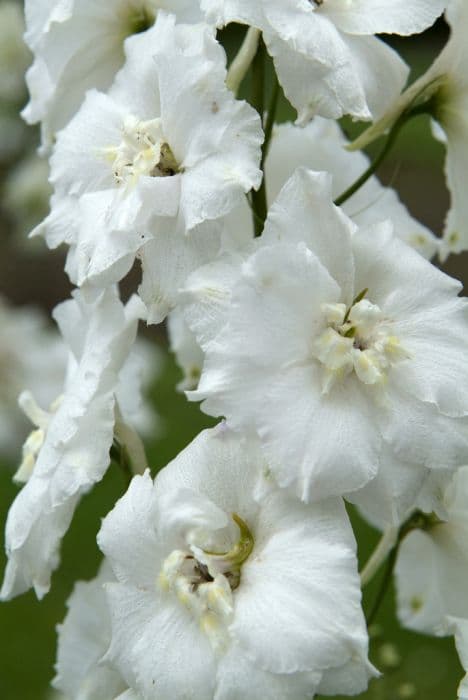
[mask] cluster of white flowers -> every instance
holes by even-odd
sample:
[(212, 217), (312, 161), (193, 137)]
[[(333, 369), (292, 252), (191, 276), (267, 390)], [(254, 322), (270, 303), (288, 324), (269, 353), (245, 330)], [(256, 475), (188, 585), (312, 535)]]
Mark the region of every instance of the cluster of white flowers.
[[(461, 660), (468, 666), (468, 433), (468, 302), (460, 296), (461, 284), (435, 268), (430, 258), (468, 249), (465, 185), (468, 179), (467, 4), (465, 0), (153, 0), (26, 0), (26, 40), (34, 59), (26, 77), (31, 97), (23, 118), (42, 127), (42, 154), (50, 158), (51, 211), (33, 231), (51, 247), (66, 246), (66, 271), (76, 290), (53, 311), (68, 357), (63, 384), (44, 400), (34, 385), (0, 389), (19, 396), (20, 405), (36, 427), (25, 442), (16, 480), (24, 484), (10, 509), (6, 526), (7, 567), (0, 597), (5, 601), (33, 587), (39, 599), (48, 592), (60, 558), (60, 546), (81, 497), (101, 478), (114, 458), (133, 475), (128, 489), (103, 522), (97, 541), (105, 559), (95, 580), (75, 586), (60, 633), (54, 686), (71, 700), (301, 700), (323, 695), (358, 695), (379, 672), (368, 659), (369, 639), (360, 591), (390, 553), (395, 561), (401, 624), (429, 634), (455, 634)], [(221, 423), (200, 435), (152, 480), (140, 436), (154, 424), (141, 396), (142, 365), (151, 365), (151, 351), (136, 344), (139, 321), (157, 325), (167, 318), (170, 342), (185, 376), (178, 388)], [(447, 181), (453, 197), (445, 233), (440, 239), (411, 216), (395, 191), (376, 180), (375, 171), (406, 121), (424, 110), (443, 128), (447, 144)], [(453, 33), (428, 73), (404, 91), (407, 65), (377, 34), (411, 35), (427, 29), (444, 11)], [(355, 540), (345, 500), (384, 533), (381, 543), (359, 576)], [(231, 22), (245, 37), (229, 68), (217, 31)], [(296, 124), (274, 124), (278, 82), (298, 116)], [(374, 123), (351, 145), (336, 120), (344, 115)], [(137, 263), (142, 279), (125, 304), (120, 298), (119, 285)], [(383, 150), (372, 163), (359, 148), (388, 131)], [(237, 90), (248, 73), (253, 87), (251, 103), (238, 99)], [(269, 110), (264, 108), (268, 54), (274, 73)], [(8, 340), (29, 348), (17, 331)], [(468, 698), (466, 680), (458, 697)]]

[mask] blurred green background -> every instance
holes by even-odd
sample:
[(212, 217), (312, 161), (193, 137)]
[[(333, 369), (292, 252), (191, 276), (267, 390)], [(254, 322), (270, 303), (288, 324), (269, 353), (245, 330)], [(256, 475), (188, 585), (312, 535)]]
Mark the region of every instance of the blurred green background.
[[(71, 528), (64, 541), (61, 566), (54, 576), (51, 592), (40, 604), (31, 592), (9, 603), (0, 604), (0, 700), (41, 700), (47, 696), (54, 663), (56, 639), (55, 626), (64, 618), (66, 601), (76, 580), (93, 578), (100, 558), (95, 539), (101, 520), (125, 490), (125, 479), (116, 467), (112, 467), (103, 481), (81, 502)], [(372, 661), (384, 672), (384, 679), (371, 684), (369, 691), (360, 697), (377, 700), (449, 700), (456, 698), (456, 687), (463, 674), (451, 639), (434, 639), (402, 631), (395, 619), (393, 591), (389, 592), (372, 628)], [(382, 180), (393, 185), (413, 213), (437, 233), (441, 232), (448, 201), (443, 174), (443, 149), (430, 135), (428, 120), (423, 117), (414, 120), (401, 135), (396, 147), (380, 172)], [(48, 310), (68, 295), (70, 287), (63, 271), (63, 257), (61, 252), (29, 250), (28, 244), (18, 246), (18, 234), (8, 213), (0, 210), (0, 291), (16, 303), (35, 303)], [(203, 428), (213, 424), (194, 404), (188, 404), (183, 395), (176, 393), (175, 387), (181, 376), (168, 351), (164, 329), (153, 329), (149, 336), (165, 351), (164, 365), (151, 395), (163, 422), (160, 436), (147, 446), (150, 462), (155, 472), (169, 461)], [(440, 23), (435, 29), (422, 37), (396, 42), (397, 47), (413, 67), (414, 75), (422, 71), (430, 62), (446, 38), (446, 28)], [(18, 490), (10, 479), (14, 465), (3, 464), (0, 470), (0, 517), (2, 533), (7, 511)], [(358, 541), (360, 560), (365, 561), (379, 536), (351, 512)], [(466, 255), (450, 259), (444, 269), (464, 280), (468, 279)], [(369, 611), (380, 584), (381, 573), (365, 591), (364, 608)], [(238, 34), (230, 30), (223, 36), (229, 53)], [(291, 118), (292, 113), (283, 99), (279, 112), (280, 121)], [(1, 174), (3, 179), (10, 164), (6, 163)], [(352, 131), (357, 127), (346, 122), (345, 127)], [(3, 571), (4, 557), (2, 547), (0, 562)], [(249, 89), (248, 82), (244, 88), (246, 96)]]

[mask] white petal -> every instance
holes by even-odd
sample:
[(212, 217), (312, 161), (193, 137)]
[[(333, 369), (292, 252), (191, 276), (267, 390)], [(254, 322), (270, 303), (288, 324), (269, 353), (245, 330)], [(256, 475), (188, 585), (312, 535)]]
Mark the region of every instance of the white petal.
[(120, 144), (121, 132), (124, 115), (122, 108), (107, 96), (92, 89), (87, 95), (82, 107), (66, 129), (59, 133), (51, 160), (51, 182), (69, 194), (81, 194), (88, 191), (105, 189), (113, 185), (112, 171), (105, 159), (104, 155), (100, 155), (99, 149)]
[(317, 691), (321, 694), (334, 696), (338, 694), (349, 695), (357, 695), (365, 691), (371, 678), (379, 677), (379, 672), (367, 659), (367, 655), (364, 650), (359, 651), (355, 650), (349, 662), (342, 667), (338, 668), (332, 668), (325, 671)]
[[(214, 355), (225, 356), (216, 369), (220, 371), (220, 378), (212, 385), (228, 392), (246, 390), (246, 381), (239, 382), (240, 374), (245, 372), (270, 374), (271, 369), (305, 362), (310, 358), (310, 339), (321, 332), (324, 323), (320, 309), (320, 303), (339, 301), (340, 289), (315, 255), (303, 244), (291, 245), (280, 243), (273, 246), (262, 247), (244, 265), (242, 271), (242, 281), (238, 281), (232, 297), (232, 306), (228, 325), (212, 345)], [(200, 398), (212, 382), (208, 377), (208, 370), (200, 388)], [(230, 374), (233, 378), (232, 387), (228, 386)], [(247, 385), (248, 390), (255, 390)]]
[(190, 275), (180, 295), (180, 300), (183, 305), (185, 319), (195, 335), (202, 348), (211, 342), (223, 325), (231, 300), (231, 295), (235, 284), (241, 273), (242, 264), (258, 244), (253, 243), (252, 247), (248, 247), (239, 253), (228, 254), (220, 257), (213, 263), (200, 267)]
[(129, 685), (140, 693), (145, 700), (173, 700), (186, 694), (188, 688), (193, 697), (207, 698), (213, 696), (216, 673), (215, 659), (207, 638), (202, 632), (190, 612), (168, 594), (164, 596), (155, 590), (150, 593), (118, 584), (108, 584), (106, 588), (111, 611), (112, 625), (112, 642), (106, 658), (110, 659), (121, 670)]
[[(305, 34), (297, 30), (294, 36), (294, 44), (288, 43), (268, 29), (264, 35), (270, 53), (273, 57), (280, 82), (288, 98), (298, 111), (298, 121), (303, 124), (316, 114), (329, 118), (336, 119), (347, 113), (362, 120), (378, 117), (390, 106), (400, 93), (408, 76), (408, 67), (393, 50), (375, 37), (355, 36), (340, 33), (327, 17), (316, 16), (308, 34), (308, 44), (298, 51), (297, 39)], [(384, 92), (380, 89), (382, 78), (388, 87)], [(300, 24), (304, 25), (304, 19), (298, 18)]]
[[(374, 120), (383, 115), (394, 103), (399, 96), (407, 80), (409, 73), (409, 68), (400, 55), (385, 43), (376, 37), (370, 36), (354, 36), (344, 33), (343, 37), (351, 57), (353, 68), (360, 77), (367, 105)], [(385, 84), (385, 90), (382, 90), (382, 84)]]
[(353, 247), (355, 255), (356, 275), (355, 289), (369, 288), (368, 297), (392, 318), (398, 320), (417, 318), (434, 307), (435, 299), (437, 304), (452, 303), (461, 288), (458, 281), (442, 273), (394, 235), (391, 221), (360, 230), (353, 238)]
[(286, 96), (298, 112), (298, 123), (303, 124), (317, 114), (332, 119), (337, 119), (348, 113), (361, 120), (371, 120), (371, 113), (365, 99), (364, 90), (352, 65), (347, 50), (339, 36), (334, 37), (331, 41), (338, 40), (337, 63), (342, 62), (347, 70), (342, 70), (346, 77), (340, 86), (336, 73), (328, 66), (314, 59), (314, 53), (307, 55), (294, 50), (288, 43), (272, 33), (263, 33), (270, 54), (273, 58), (279, 81)]
[(124, 582), (136, 582), (141, 586), (151, 590), (155, 585), (163, 559), (163, 555), (156, 530), (157, 518), (153, 482), (148, 471), (142, 476), (134, 476), (128, 490), (124, 497), (120, 499), (104, 520), (98, 536), (98, 544), (108, 559), (117, 578)]
[[(57, 506), (51, 511), (46, 511), (48, 499), (46, 494), (47, 484), (35, 483), (33, 488), (28, 488), (31, 478), (11, 506), (7, 520), (5, 537), (8, 559), (0, 596), (2, 600), (7, 600), (23, 593), (33, 586), (39, 600), (49, 591), (51, 571), (58, 567), (59, 559), (59, 545), (62, 537), (68, 529), (74, 509), (78, 501), (79, 495), (72, 497), (62, 506)], [(32, 521), (33, 527), (29, 528)]]
[(445, 468), (452, 469), (468, 463), (468, 422), (466, 418), (449, 418), (440, 413), (434, 405), (421, 402), (408, 393), (404, 381), (399, 385), (394, 375), (388, 385), (387, 404), (388, 409), (378, 414), (380, 429), (385, 439), (398, 457), (408, 462), (421, 463), (430, 468), (435, 469)]
[(427, 534), (420, 531), (416, 531), (409, 534), (405, 539), (400, 549), (395, 572), (397, 587), (398, 614), (401, 624), (408, 628), (419, 631), (437, 633), (444, 618), (444, 600), (439, 587), (439, 581), (436, 573), (437, 569), (436, 554), (431, 538)]
[[(162, 494), (169, 493), (181, 488), (187, 488), (203, 494), (226, 513), (235, 512), (248, 522), (257, 513), (257, 506), (252, 497), (258, 480), (258, 475), (265, 463), (256, 441), (241, 437), (230, 430), (223, 423), (215, 428), (201, 432), (194, 441), (173, 460), (167, 468), (159, 472), (156, 482), (156, 491)], [(252, 464), (256, 464), (256, 469), (252, 469)]]
[(400, 552), (397, 570), (399, 614), (405, 625), (411, 628), (435, 634), (446, 634), (445, 616), (451, 616), (468, 618), (468, 606), (465, 593), (465, 583), (468, 572), (468, 556), (465, 545), (468, 533), (468, 516), (466, 506), (466, 497), (468, 486), (468, 469), (464, 467), (455, 474), (452, 484), (447, 488), (444, 499), (447, 513), (447, 521), (430, 527), (425, 533), (413, 532), (404, 540)]
[(282, 494), (274, 493), (264, 503), (255, 529), (256, 539), (254, 553), (243, 566), (241, 584), (235, 593), (235, 615), (231, 630), (236, 640), (261, 669), (277, 673), (295, 673), (342, 666), (359, 650), (366, 656), (367, 638), (363, 616), (360, 606), (360, 587), (357, 579), (353, 537), (342, 503), (330, 501), (308, 507), (286, 497)]
[(261, 669), (247, 658), (240, 648), (233, 647), (220, 661), (217, 674), (217, 685), (214, 700), (257, 700), (261, 698), (268, 698), (268, 700), (302, 700), (307, 697), (311, 697), (314, 692), (320, 678), (320, 673), (299, 673), (287, 674), (271, 673)]
[(148, 323), (157, 323), (163, 320), (169, 311), (175, 308), (180, 290), (184, 285), (190, 273), (206, 263), (216, 258), (221, 246), (221, 231), (216, 223), (207, 222), (193, 230), (186, 236), (180, 226), (176, 227), (170, 222), (164, 229), (164, 220), (157, 230), (154, 226), (150, 229), (155, 239), (146, 243), (142, 248), (139, 254), (142, 266), (142, 282), (139, 292), (148, 310)]
[(394, 455), (389, 448), (383, 450), (380, 457), (379, 470), (374, 479), (363, 488), (356, 492), (346, 496), (349, 501), (357, 505), (360, 511), (371, 524), (383, 530), (389, 525), (400, 525), (414, 509), (427, 476), (428, 470), (420, 464), (405, 462)]
[(328, 17), (343, 31), (353, 34), (366, 34), (393, 33), (403, 35), (408, 35), (421, 32), (431, 26), (442, 13), (446, 4), (445, 0), (393, 0), (390, 4), (385, 0), (354, 0), (348, 5), (339, 0), (328, 0), (324, 9)]
[(261, 27), (264, 21), (263, 2), (259, 2), (253, 3), (249, 0), (201, 0), (201, 8), (206, 12), (208, 20), (214, 22), (216, 26), (221, 27), (228, 23), (235, 21), (241, 23), (250, 24), (253, 26)]
[(409, 355), (411, 359), (395, 370), (399, 373), (399, 381), (405, 386), (406, 390), (421, 400), (436, 405), (440, 411), (446, 415), (460, 417), (468, 414), (468, 392), (465, 388), (468, 377), (468, 370), (464, 358), (466, 340), (468, 332), (468, 305), (465, 299), (454, 298), (449, 302), (436, 304), (437, 291), (434, 287), (432, 291), (434, 305), (433, 309), (425, 313), (421, 311), (420, 317), (414, 316), (408, 321), (403, 320), (395, 324), (395, 331)]
[[(351, 303), (354, 290), (354, 271), (351, 238), (355, 228), (350, 220), (333, 204), (332, 193), (332, 181), (330, 176), (324, 173), (317, 173), (299, 167), (284, 186), (270, 209), (262, 238), (267, 245), (277, 241), (305, 243), (340, 286), (342, 293), (342, 301)], [(342, 252), (336, 256), (336, 248)], [(329, 244), (334, 240), (333, 249)]]
[(465, 192), (465, 182), (466, 164), (468, 160), (467, 138), (468, 130), (468, 123), (466, 118), (467, 98), (463, 93), (448, 106), (446, 117), (442, 117), (443, 128), (447, 136), (447, 150), (445, 167), (447, 182), (450, 191), (451, 201), (451, 207), (446, 220), (444, 235), (444, 241), (448, 252), (458, 253), (468, 248), (468, 230), (466, 224), (468, 213)]
[[(360, 387), (358, 381), (348, 377), (343, 387), (336, 386), (326, 395), (321, 394), (321, 381), (317, 371), (310, 368), (292, 369), (275, 380), (262, 396), (262, 403), (266, 402), (269, 407), (268, 414), (257, 405), (257, 428), (273, 471), (280, 485), (292, 488), (298, 497), (306, 501), (313, 501), (359, 489), (374, 477), (378, 468), (381, 437), (375, 421), (375, 409)], [(289, 417), (288, 421), (284, 421), (285, 411)]]
[(78, 697), (82, 700), (111, 700), (126, 688), (126, 684), (115, 670), (100, 662), (109, 645), (111, 636), (110, 619), (103, 584), (114, 579), (109, 566), (105, 561), (97, 577), (90, 582), (78, 582), (67, 602), (68, 613), (63, 623), (58, 630), (59, 637), (56, 668), (57, 674), (52, 684), (71, 698)]

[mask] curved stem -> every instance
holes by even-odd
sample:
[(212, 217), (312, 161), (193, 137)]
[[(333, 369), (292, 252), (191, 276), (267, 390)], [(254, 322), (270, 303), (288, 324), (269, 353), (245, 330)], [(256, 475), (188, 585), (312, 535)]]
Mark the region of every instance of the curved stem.
[(364, 587), (370, 582), (375, 575), (398, 541), (398, 528), (394, 526), (390, 526), (384, 532), (377, 546), (365, 565), (360, 575), (361, 577), (361, 585)]
[(260, 30), (250, 27), (247, 32), (243, 42), (237, 54), (233, 60), (229, 68), (226, 79), (226, 86), (236, 95), (238, 90), (254, 59), (257, 52), (260, 36)]
[[(366, 565), (361, 575), (361, 582), (366, 574), (366, 583), (371, 579), (365, 569), (370, 568), (370, 573), (374, 574), (377, 570), (385, 558), (385, 549), (389, 556), (387, 565), (381, 585), (376, 598), (368, 615), (366, 618), (367, 626), (371, 624), (380, 608), (386, 593), (390, 585), (400, 546), (402, 542), (408, 534), (414, 530), (428, 530), (440, 523), (437, 517), (432, 514), (426, 514), (420, 511), (415, 511), (408, 518), (397, 530), (395, 527), (388, 528), (378, 545), (374, 553)], [(372, 561), (378, 552), (375, 563)], [(392, 537), (394, 538), (393, 545), (391, 545)]]
[[(251, 104), (257, 111), (263, 122), (264, 109), (265, 75), (265, 55), (263, 42), (259, 42), (258, 48), (252, 66), (252, 83)], [(267, 213), (267, 205), (265, 184), (263, 176), (261, 187), (257, 191), (252, 190), (251, 197), (253, 210), (255, 215), (253, 218), (255, 236), (261, 235), (266, 217)]]
[(393, 146), (395, 142), (400, 130), (408, 118), (408, 114), (403, 114), (395, 123), (389, 133), (385, 143), (382, 149), (370, 164), (366, 171), (347, 189), (334, 201), (335, 205), (340, 206), (356, 193), (374, 174), (386, 157)]
[(279, 95), (279, 83), (275, 73), (274, 83), (264, 126), (264, 132), (265, 136), (262, 148), (262, 155), (260, 167), (263, 173), (263, 177), (261, 185), (257, 192), (252, 192), (252, 212), (254, 217), (255, 235), (257, 238), (262, 233), (268, 210), (268, 205), (266, 191), (266, 186), (265, 163), (268, 152), (274, 125)]
[(371, 625), (377, 614), (384, 599), (390, 585), (397, 558), (399, 546), (399, 541), (391, 550), (390, 554), (382, 583), (375, 600), (369, 613), (366, 617), (367, 628)]
[(383, 148), (377, 155), (363, 174), (346, 190), (334, 201), (336, 206), (340, 206), (350, 198), (369, 180), (379, 167), (386, 157), (393, 146), (402, 127), (412, 118), (419, 115), (429, 113), (429, 103), (424, 103), (401, 113), (399, 117), (394, 123), (389, 132)]
[(261, 169), (264, 171), (264, 167), (269, 148), (276, 115), (279, 96), (279, 83), (275, 70), (274, 75), (274, 82), (267, 114), (264, 130), (265, 137), (262, 149)]

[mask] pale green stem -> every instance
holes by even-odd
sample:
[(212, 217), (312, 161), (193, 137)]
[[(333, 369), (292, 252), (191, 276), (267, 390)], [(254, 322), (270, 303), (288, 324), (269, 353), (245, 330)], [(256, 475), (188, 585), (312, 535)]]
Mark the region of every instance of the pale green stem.
[(389, 526), (384, 532), (377, 546), (364, 567), (360, 575), (362, 587), (366, 586), (372, 579), (397, 543), (399, 531), (399, 528), (395, 526)]
[(425, 111), (430, 113), (430, 102), (447, 81), (447, 77), (445, 74), (437, 75), (433, 75), (431, 71), (422, 76), (409, 87), (400, 97), (386, 114), (376, 122), (363, 131), (354, 141), (347, 145), (346, 149), (352, 151), (361, 150), (370, 144), (385, 133), (388, 132), (401, 116), (406, 113), (421, 113)]
[(248, 71), (257, 52), (260, 35), (260, 30), (250, 27), (247, 32), (244, 40), (237, 54), (230, 65), (227, 75), (226, 82), (227, 87), (236, 95), (242, 82)]

